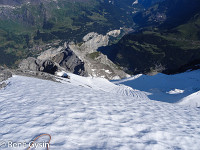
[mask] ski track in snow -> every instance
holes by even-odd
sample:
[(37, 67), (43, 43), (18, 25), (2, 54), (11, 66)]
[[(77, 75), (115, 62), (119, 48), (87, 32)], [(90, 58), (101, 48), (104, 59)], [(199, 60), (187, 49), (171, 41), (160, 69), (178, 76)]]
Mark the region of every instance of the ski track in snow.
[[(50, 149), (55, 150), (80, 150), (87, 149), (94, 150), (98, 149), (119, 150), (199, 150), (200, 132), (200, 109), (196, 108), (192, 109), (184, 106), (153, 101), (149, 101), (142, 99), (146, 96), (141, 95), (140, 91), (135, 90), (135, 97), (121, 96), (120, 92), (125, 93), (128, 87), (119, 88), (118, 93), (106, 92), (99, 89), (94, 89), (77, 86), (67, 83), (59, 83), (26, 77), (16, 76), (8, 80), (9, 84), (6, 88), (0, 91), (0, 141), (28, 142), (41, 133), (47, 133), (51, 135), (52, 139)], [(108, 90), (115, 88), (109, 85)], [(6, 147), (2, 149), (12, 149)], [(24, 149), (20, 147), (14, 149)], [(101, 82), (102, 86), (105, 83)]]
[(133, 89), (130, 87), (120, 84), (117, 86), (116, 86), (111, 90), (108, 92), (115, 93), (121, 95), (134, 97), (135, 98), (139, 98), (145, 100), (149, 100), (148, 96), (147, 98), (148, 93)]

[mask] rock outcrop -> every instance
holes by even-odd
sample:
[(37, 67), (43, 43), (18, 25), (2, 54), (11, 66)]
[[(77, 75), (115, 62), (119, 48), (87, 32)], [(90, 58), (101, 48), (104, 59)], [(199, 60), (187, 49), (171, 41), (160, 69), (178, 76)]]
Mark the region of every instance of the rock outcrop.
[(113, 30), (107, 33), (108, 36), (117, 37), (121, 34), (121, 30)]
[(55, 75), (60, 71), (72, 72), (72, 73), (83, 76), (87, 76), (100, 77), (110, 79), (118, 79), (128, 77), (128, 75), (117, 66), (104, 55), (100, 52), (97, 51), (99, 47), (106, 46), (108, 45), (110, 37), (117, 37), (122, 32), (119, 30), (114, 30), (105, 35), (102, 35), (92, 32), (83, 37), (83, 41), (81, 45), (73, 43), (74, 42), (69, 43), (65, 43), (63, 47), (60, 46), (59, 48), (52, 47), (49, 49), (43, 52), (36, 58), (31, 57), (26, 59), (22, 61), (19, 65), (20, 70), (29, 70), (39, 72), (49, 73)]
[(0, 67), (0, 89), (6, 87), (7, 83), (4, 81), (6, 80), (11, 77), (12, 77), (12, 74), (9, 70), (2, 67)]
[(87, 76), (88, 75), (86, 71), (85, 72), (84, 62), (79, 59), (79, 57), (68, 47), (60, 47), (57, 49), (52, 48), (42, 53), (41, 54), (37, 59), (40, 60), (44, 61), (46, 60), (50, 60), (55, 63), (56, 63), (58, 68), (63, 68), (63, 69), (78, 75), (85, 76)]
[(89, 33), (83, 37), (83, 42), (80, 47), (81, 50), (86, 53), (92, 53), (97, 51), (99, 47), (107, 46), (109, 43), (110, 37), (114, 37), (114, 38), (118, 37), (121, 33), (121, 30), (113, 30), (109, 32), (105, 35), (100, 34), (93, 32)]
[[(23, 61), (24, 63), (29, 61), (29, 63), (30, 65), (32, 61), (32, 64), (33, 65), (26, 68), (25, 67), (25, 66), (21, 68), (15, 69), (5, 69), (4, 67), (0, 67), (0, 89), (4, 88), (10, 83), (6, 81), (6, 80), (10, 78), (14, 75), (18, 75), (22, 76), (33, 77), (46, 80), (49, 80), (57, 82), (59, 81), (56, 78), (56, 76), (52, 75), (49, 73), (39, 71), (40, 70), (38, 66), (36, 67), (36, 65), (34, 67), (34, 61), (32, 60), (37, 60), (34, 58), (29, 58)], [(37, 72), (36, 68), (39, 70)], [(31, 69), (33, 70), (30, 70)]]
[(92, 32), (83, 37), (83, 42), (84, 42), (80, 47), (82, 50), (88, 53), (90, 53), (95, 52), (98, 48), (103, 46), (107, 46), (109, 41), (109, 36), (107, 35), (103, 36), (105, 35), (98, 34), (94, 32)]
[(127, 77), (130, 76), (123, 71), (110, 60), (107, 57), (107, 56), (98, 51), (99, 47), (108, 46), (110, 37), (115, 38), (119, 36), (121, 32), (121, 30), (114, 30), (109, 32), (105, 35), (100, 35), (97, 33), (92, 32), (83, 37), (83, 41), (81, 45), (73, 43), (74, 42), (69, 43), (68, 46), (85, 64), (84, 66), (86, 71), (90, 76), (107, 78), (108, 79), (118, 79)]
[(49, 60), (41, 60), (31, 57), (28, 58), (24, 60), (19, 64), (19, 68), (22, 70), (26, 70), (35, 71), (45, 72), (51, 74), (55, 74), (55, 73), (58, 69), (58, 67), (53, 61)]

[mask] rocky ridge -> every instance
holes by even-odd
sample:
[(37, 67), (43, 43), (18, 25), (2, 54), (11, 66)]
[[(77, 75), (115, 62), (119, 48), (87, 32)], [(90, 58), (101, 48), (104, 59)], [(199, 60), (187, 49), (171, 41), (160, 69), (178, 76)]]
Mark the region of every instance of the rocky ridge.
[(83, 41), (84, 41), (81, 45), (73, 43), (74, 42), (69, 43), (68, 45), (71, 50), (85, 63), (85, 70), (87, 71), (88, 75), (95, 77), (101, 77), (109, 79), (118, 79), (127, 77), (130, 76), (123, 71), (110, 60), (109, 60), (107, 56), (98, 51), (99, 48), (108, 45), (111, 37), (114, 38), (118, 37), (120, 35), (121, 31), (119, 30), (114, 30), (109, 32), (105, 35), (103, 35), (96, 33), (92, 32), (83, 37)]
[(62, 48), (61, 46), (58, 48), (50, 48), (49, 50), (42, 52), (40, 56), (37, 57), (37, 60), (44, 62), (48, 60), (49, 61), (53, 63), (54, 63), (54, 65), (58, 67), (56, 67), (57, 69), (51, 74), (55, 74), (56, 71), (68, 71), (78, 75), (85, 76), (89, 75), (86, 73), (84, 66), (84, 62), (80, 59), (78, 57), (69, 47), (63, 46)]
[(98, 51), (98, 48), (108, 45), (110, 37), (116, 38), (121, 34), (121, 30), (113, 30), (104, 35), (99, 34), (94, 32), (89, 33), (83, 37), (83, 42), (78, 44), (73, 43), (75, 42), (64, 43), (64, 45), (57, 48), (56, 47), (52, 47), (47, 50), (43, 52), (36, 58), (30, 57), (22, 61), (19, 65), (20, 70), (29, 70), (39, 72), (45, 72), (54, 75), (58, 72), (63, 71), (67, 72), (71, 72), (78, 75), (85, 76), (100, 77), (105, 78), (110, 80), (114, 79), (118, 79), (128, 77), (129, 75), (125, 73), (122, 69), (115, 65), (112, 61), (107, 58), (107, 56)]

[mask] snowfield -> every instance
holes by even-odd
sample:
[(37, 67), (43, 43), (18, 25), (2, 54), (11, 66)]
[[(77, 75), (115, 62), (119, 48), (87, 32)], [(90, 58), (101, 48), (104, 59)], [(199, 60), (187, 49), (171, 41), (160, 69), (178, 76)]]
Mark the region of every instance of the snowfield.
[(133, 88), (144, 92), (148, 93), (147, 96), (149, 99), (159, 101), (171, 103), (177, 103), (182, 105), (195, 106), (200, 107), (200, 94), (198, 94), (200, 91), (200, 70), (196, 70), (194, 71), (189, 71), (184, 73), (172, 75), (167, 75), (160, 73), (154, 76), (142, 75), (143, 74), (138, 75), (122, 80), (117, 81), (113, 81), (113, 83), (118, 84), (122, 84)]
[[(17, 150), (28, 149), (27, 145), (23, 146), (19, 144), (15, 147), (11, 147), (13, 143), (28, 143), (41, 134), (45, 133), (50, 134), (52, 138), (50, 146), (50, 150), (95, 150), (99, 149), (112, 150), (199, 150), (200, 144), (200, 109), (195, 107), (189, 107), (184, 105), (179, 105), (176, 103), (167, 103), (150, 100), (149, 95), (155, 92), (150, 93), (148, 83), (143, 85), (147, 90), (138, 88), (136, 80), (140, 80), (141, 76), (126, 79), (126, 82), (132, 83), (133, 88), (122, 85), (116, 85), (104, 79), (94, 78), (85, 78), (70, 74), (71, 79), (58, 79), (63, 83), (58, 83), (39, 79), (20, 76), (14, 76), (8, 80), (8, 86), (0, 91), (0, 149), (13, 150)], [(180, 95), (187, 92), (186, 83), (190, 89), (197, 86), (191, 84), (194, 79), (187, 78), (192, 82), (189, 86), (189, 80), (179, 85), (186, 85), (182, 87), (172, 87), (175, 89), (185, 90), (182, 93), (178, 90)], [(177, 96), (177, 94), (169, 94), (165, 91), (172, 91), (171, 86), (164, 90), (163, 84), (162, 92), (172, 96)], [(43, 137), (36, 142), (48, 142), (48, 137)], [(197, 99), (199, 92), (194, 95)], [(179, 83), (181, 80), (176, 79), (175, 81)], [(45, 149), (43, 146), (36, 149)], [(137, 85), (134, 89), (133, 84)], [(186, 101), (189, 101), (189, 96)]]
[(197, 92), (196, 92), (182, 99), (179, 103), (179, 104), (183, 105), (187, 105), (192, 107), (196, 107), (200, 108), (200, 91), (199, 91)]

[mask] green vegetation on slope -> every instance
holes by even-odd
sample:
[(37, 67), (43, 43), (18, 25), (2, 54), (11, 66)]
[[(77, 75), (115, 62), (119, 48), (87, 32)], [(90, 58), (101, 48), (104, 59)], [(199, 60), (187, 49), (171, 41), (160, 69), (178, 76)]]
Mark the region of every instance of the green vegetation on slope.
[(114, 5), (96, 0), (84, 0), (86, 1), (78, 0), (74, 1), (70, 0), (59, 0), (57, 3), (53, 1), (47, 3), (29, 4), (25, 4), (20, 7), (7, 12), (7, 10), (3, 8), (0, 8), (8, 16), (0, 16), (0, 55), (2, 56), (16, 58), (14, 59), (1, 59), (0, 64), (5, 64), (11, 66), (18, 60), (26, 57), (30, 55), (35, 55), (41, 51), (30, 51), (29, 49), (39, 44), (39, 45), (52, 42), (56, 40), (70, 41), (81, 42), (83, 36), (90, 32), (96, 32), (104, 34), (109, 31), (115, 29), (125, 26), (132, 26), (132, 20), (131, 16), (127, 14), (127, 10), (121, 8)]
[(185, 71), (185, 67), (191, 64), (200, 64), (200, 16), (197, 12), (188, 22), (174, 28), (170, 29), (164, 29), (154, 28), (151, 30), (144, 30), (137, 33), (132, 33), (123, 37), (116, 45), (107, 48), (102, 52), (107, 54), (109, 58), (119, 65), (123, 66), (130, 73), (136, 74), (139, 73), (148, 73), (152, 71), (164, 72), (169, 74), (178, 72)]

